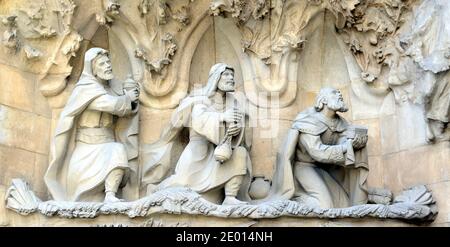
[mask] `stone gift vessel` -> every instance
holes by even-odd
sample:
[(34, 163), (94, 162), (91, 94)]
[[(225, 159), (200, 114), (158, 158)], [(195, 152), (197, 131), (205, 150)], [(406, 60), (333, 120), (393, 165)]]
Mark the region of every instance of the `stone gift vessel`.
[(96, 0), (87, 2), (79, 0), (35, 1), (0, 1), (2, 39), (0, 45), (0, 158), (0, 193), (6, 199), (0, 207), (0, 226), (102, 225), (159, 226), (321, 226), (325, 225), (394, 226), (424, 225), (448, 227), (450, 134), (449, 121), (450, 99), (450, 30), (446, 20), (450, 14), (450, 2), (445, 0), (396, 0), (392, 1), (298, 0), (273, 1), (173, 0), (158, 1), (136, 0)]
[(255, 176), (253, 179), (249, 189), (249, 193), (250, 197), (254, 200), (262, 199), (268, 196), (269, 191), (271, 186), (271, 182), (263, 176)]

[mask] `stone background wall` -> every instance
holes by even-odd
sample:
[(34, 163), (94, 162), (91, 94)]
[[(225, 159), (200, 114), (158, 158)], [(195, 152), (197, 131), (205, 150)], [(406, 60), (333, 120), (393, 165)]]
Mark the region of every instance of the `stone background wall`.
[[(145, 92), (141, 95), (140, 130), (140, 142), (147, 143), (157, 140), (179, 99), (197, 84), (205, 84), (210, 67), (217, 62), (225, 62), (236, 67), (237, 90), (247, 95), (257, 92), (258, 83), (263, 84), (259, 88), (276, 88), (286, 78), (279, 102), (281, 106), (267, 110), (259, 98), (250, 101), (255, 125), (251, 157), (255, 174), (271, 178), (277, 150), (297, 113), (314, 104), (316, 95), (322, 86), (333, 86), (339, 88), (351, 110), (344, 114), (346, 120), (369, 127), (369, 186), (387, 188), (396, 193), (408, 187), (424, 183), (431, 189), (439, 207), (439, 214), (431, 226), (450, 226), (450, 147), (448, 142), (428, 144), (425, 137), (425, 106), (401, 97), (404, 88), (389, 85), (391, 66), (384, 66), (374, 82), (367, 82), (361, 75), (366, 69), (344, 41), (341, 31), (336, 28), (338, 16), (329, 6), (301, 12), (302, 2), (299, 7), (288, 1), (283, 9), (284, 16), (294, 16), (292, 20), (279, 21), (289, 30), (299, 29), (298, 36), (306, 39), (300, 50), (287, 48), (287, 53), (272, 49), (271, 65), (264, 64), (264, 42), (272, 48), (277, 40), (273, 31), (278, 1), (269, 1), (272, 7), (259, 26), (256, 16), (265, 9), (253, 12), (253, 16), (232, 17), (236, 10), (221, 6), (218, 16), (210, 15), (218, 11), (210, 5), (222, 1), (165, 1), (169, 9), (159, 6), (159, 12), (145, 12), (145, 1), (122, 1), (120, 17), (109, 12), (105, 4), (112, 1), (45, 1), (7, 0), (0, 2), (0, 15), (4, 18), (17, 14), (17, 46), (9, 47), (4, 39), (0, 54), (0, 195), (4, 195), (13, 178), (24, 178), (41, 199), (49, 199), (43, 179), (48, 163), (49, 143), (59, 114), (79, 75), (82, 65), (80, 60), (87, 49), (96, 46), (110, 49), (117, 78), (124, 79), (129, 74), (144, 84)], [(185, 225), (338, 226), (342, 225), (387, 226), (413, 225), (391, 220), (387, 221), (369, 219), (353, 220), (278, 219), (261, 221), (216, 219), (211, 221), (202, 217), (157, 215), (150, 219), (130, 219), (123, 217), (103, 216), (93, 220), (51, 219), (36, 215), (24, 217), (5, 209), (0, 202), (0, 226), (31, 225), (35, 226), (98, 225), (168, 226)], [(413, 22), (414, 12), (423, 1), (399, 1), (406, 4), (403, 23), (392, 36), (408, 32)], [(250, 46), (241, 47), (249, 30), (253, 31)], [(173, 51), (170, 39), (163, 39), (165, 33), (171, 33), (177, 48)], [(29, 46), (40, 51), (39, 56), (29, 55)], [(36, 6), (44, 6), (40, 12), (32, 12), (31, 1)], [(176, 84), (164, 94), (163, 89), (172, 82)], [(1, 34), (10, 30), (5, 23), (0, 29)], [(307, 24), (304, 28), (295, 27), (300, 23), (305, 18)], [(289, 65), (287, 69), (278, 71), (286, 60)], [(244, 6), (243, 10), (250, 11), (253, 6)], [(135, 56), (138, 49), (145, 55)], [(161, 61), (166, 58), (171, 61), (167, 64)], [(270, 37), (264, 36), (264, 30), (268, 31)], [(360, 34), (367, 38), (371, 32)], [(253, 72), (247, 72), (253, 64)], [(243, 26), (254, 27), (247, 30)], [(297, 13), (301, 19), (294, 18)]]

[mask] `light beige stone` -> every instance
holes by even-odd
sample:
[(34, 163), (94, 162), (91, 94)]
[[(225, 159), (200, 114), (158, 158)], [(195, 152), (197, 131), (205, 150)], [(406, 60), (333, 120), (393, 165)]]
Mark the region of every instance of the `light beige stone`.
[(449, 224), (450, 222), (450, 200), (448, 200), (448, 199), (450, 192), (450, 181), (445, 181), (427, 185), (427, 187), (431, 190), (433, 194), (433, 198), (435, 199), (437, 203), (436, 204), (439, 210), (437, 217), (433, 223), (433, 225), (439, 226), (437, 225), (442, 224)]
[(399, 126), (397, 124), (397, 117), (394, 115), (390, 115), (386, 116), (381, 116), (380, 121), (380, 130), (381, 146), (381, 150), (382, 154), (387, 154), (394, 153), (399, 151), (399, 145), (398, 134), (396, 129), (395, 126)]
[(170, 115), (171, 117), (172, 110), (160, 110), (143, 107), (141, 107), (140, 118), (140, 133), (139, 138), (141, 143), (150, 143), (155, 141), (158, 139), (163, 128), (170, 120)]
[(395, 191), (399, 191), (406, 188), (420, 184), (432, 184), (449, 180), (450, 168), (448, 164), (448, 157), (450, 157), (448, 143), (442, 143), (432, 146), (424, 146), (415, 148), (410, 150), (384, 156), (383, 156), (382, 160), (384, 168), (384, 179), (385, 187)]
[(369, 156), (368, 163), (369, 161), (369, 175), (367, 180), (368, 186), (369, 187), (383, 188), (384, 186), (384, 165), (380, 156)]
[(299, 101), (298, 99), (299, 104), (299, 108), (298, 110), (299, 112), (304, 110), (309, 107), (310, 107), (315, 104), (317, 93), (317, 92), (306, 91), (302, 90), (299, 94)]
[(291, 121), (278, 121), (277, 124), (279, 125), (278, 132), (275, 138), (272, 139), (272, 155), (275, 156), (282, 146), (282, 144), (286, 135), (287, 131), (291, 128), (293, 122)]
[[(0, 227), (8, 226), (9, 225), (9, 221), (6, 217), (6, 210), (7, 210), (4, 203), (0, 203)], [(3, 185), (0, 185), (0, 198), (4, 198), (6, 192), (7, 186)]]
[(46, 97), (45, 98), (39, 89), (39, 86), (37, 82), (35, 84), (34, 95), (33, 100), (34, 98), (33, 107), (33, 112), (46, 118), (50, 119), (52, 116), (52, 110)]
[(36, 154), (32, 152), (25, 150), (0, 145), (0, 172), (1, 184), (5, 186), (10, 186), (12, 178), (21, 178), (27, 181), (33, 181), (34, 177), (34, 170), (35, 158)]
[(9, 107), (0, 105), (0, 143), (7, 146), (23, 149), (43, 154), (47, 154), (49, 149), (50, 127), (50, 120), (42, 116), (32, 113), (22, 111)]
[(338, 43), (334, 26), (330, 12), (325, 11), (312, 18), (306, 32), (309, 36), (304, 49), (299, 58), (300, 64), (298, 69), (300, 86), (308, 91), (313, 91), (318, 92), (322, 86), (332, 86), (341, 89), (347, 85), (350, 81), (345, 59), (342, 53), (341, 48)]
[(36, 76), (32, 74), (24, 72), (14, 67), (3, 64), (0, 63), (0, 71), (1, 69), (0, 78), (2, 89), (0, 92), (0, 104), (7, 105), (25, 111), (32, 112), (35, 106), (43, 102), (34, 102), (35, 94), (35, 82)]
[(44, 200), (48, 199), (47, 198), (43, 196), (46, 195), (48, 190), (42, 178), (44, 177), (45, 173), (47, 170), (49, 163), (48, 156), (46, 155), (39, 154), (35, 154), (35, 165), (33, 173), (33, 180), (27, 182), (30, 182), (33, 189), (43, 201)]
[(367, 145), (368, 155), (371, 156), (380, 156), (381, 154), (381, 144), (380, 131), (380, 127), (379, 120), (377, 119), (367, 119), (365, 120), (356, 120), (352, 122), (355, 124), (362, 125), (367, 127), (368, 129), (368, 135), (369, 137)]
[(215, 55), (216, 51), (214, 27), (210, 27), (203, 35), (199, 44), (196, 48), (195, 52), (192, 59), (190, 73), (189, 77), (190, 91), (196, 86), (200, 86), (206, 84), (207, 80), (209, 69), (217, 61)]

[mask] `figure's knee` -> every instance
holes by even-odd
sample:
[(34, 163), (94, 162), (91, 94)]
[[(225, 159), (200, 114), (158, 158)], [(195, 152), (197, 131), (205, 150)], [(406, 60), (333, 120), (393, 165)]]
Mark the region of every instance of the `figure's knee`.
[(316, 169), (313, 165), (301, 164), (297, 164), (294, 169), (294, 174), (297, 181), (303, 190), (306, 194), (305, 198), (302, 199), (308, 204), (312, 206), (323, 208), (333, 208), (333, 202), (332, 197), (328, 188), (325, 182)]
[(115, 143), (111, 143), (112, 149), (115, 153), (126, 153), (126, 149), (124, 144), (117, 142), (113, 142)]
[(245, 171), (247, 167), (248, 164), (246, 163), (250, 162), (249, 155), (247, 149), (243, 147), (239, 146), (233, 150), (232, 158), (229, 160), (235, 165), (239, 167), (240, 169)]
[(248, 152), (246, 148), (241, 146), (239, 146), (234, 148), (233, 155), (244, 158), (247, 158), (248, 156)]

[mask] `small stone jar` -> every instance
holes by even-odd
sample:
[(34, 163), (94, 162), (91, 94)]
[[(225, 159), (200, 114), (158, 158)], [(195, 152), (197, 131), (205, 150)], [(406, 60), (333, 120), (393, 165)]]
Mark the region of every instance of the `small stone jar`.
[(249, 193), (250, 197), (254, 200), (266, 198), (268, 194), (271, 186), (271, 181), (267, 179), (263, 176), (255, 176), (252, 181), (249, 189)]

